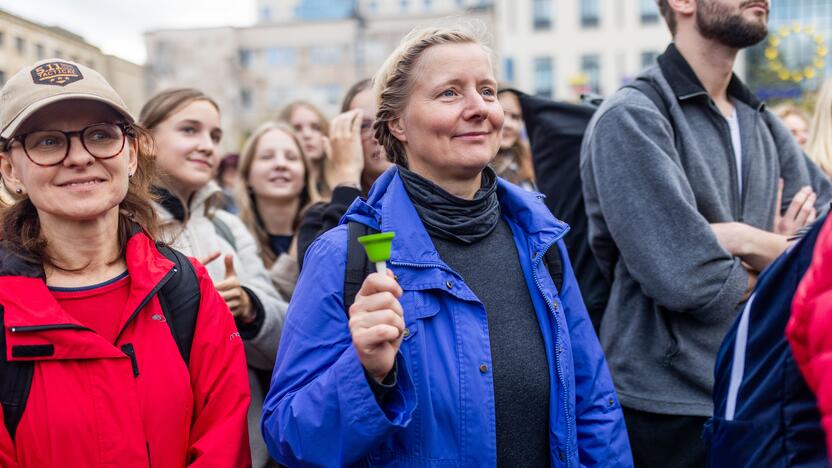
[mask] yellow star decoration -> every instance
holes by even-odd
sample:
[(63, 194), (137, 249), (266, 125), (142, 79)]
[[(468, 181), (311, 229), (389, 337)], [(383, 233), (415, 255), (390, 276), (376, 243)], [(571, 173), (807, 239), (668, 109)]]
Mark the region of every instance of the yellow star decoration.
[[(804, 26), (796, 22), (790, 26), (781, 26), (775, 34), (770, 35), (764, 55), (768, 62), (769, 69), (775, 73), (780, 80), (799, 83), (806, 79), (813, 79), (820, 74), (825, 65), (825, 58), (829, 52), (825, 38), (821, 35), (811, 26)], [(807, 35), (815, 45), (814, 57), (809, 65), (801, 69), (790, 69), (782, 62), (779, 49), (785, 39), (798, 34)]]

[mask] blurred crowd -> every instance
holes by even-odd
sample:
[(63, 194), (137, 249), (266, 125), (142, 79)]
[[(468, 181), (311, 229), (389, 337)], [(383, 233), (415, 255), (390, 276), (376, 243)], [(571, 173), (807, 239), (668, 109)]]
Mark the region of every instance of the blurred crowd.
[[(47, 58), (17, 73), (3, 86), (0, 102), (0, 168), (3, 202), (0, 253), (0, 391), (4, 424), (0, 429), (0, 467), (90, 466), (732, 466), (827, 466), (832, 447), (832, 229), (826, 222), (832, 196), (832, 78), (824, 81), (811, 116), (794, 104), (768, 108), (732, 71), (737, 52), (766, 38), (770, 1), (657, 0), (674, 39), (652, 68), (602, 102), (557, 103), (497, 84), (493, 71), (496, 58), (472, 25), (421, 28), (411, 32), (375, 75), (354, 84), (344, 96), (340, 114), (330, 118), (309, 101), (291, 102), (253, 130), (237, 153), (223, 154), (222, 110), (211, 96), (187, 87), (157, 93), (135, 117), (99, 72), (77, 63)], [(359, 238), (394, 232), (389, 259), (368, 261)]]

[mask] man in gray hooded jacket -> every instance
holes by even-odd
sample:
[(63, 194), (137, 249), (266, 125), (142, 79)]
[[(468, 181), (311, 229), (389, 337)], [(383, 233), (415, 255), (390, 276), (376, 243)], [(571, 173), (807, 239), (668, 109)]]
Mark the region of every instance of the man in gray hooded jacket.
[(603, 103), (590, 124), (582, 146), (581, 169), (591, 248), (613, 287), (601, 327), (600, 337), (624, 411), (636, 466), (705, 466), (705, 448), (699, 437), (702, 424), (712, 411), (713, 364), (722, 339), (756, 281), (756, 274), (788, 246), (788, 236), (829, 204), (832, 187), (816, 166), (807, 159), (789, 133), (731, 71), (738, 51), (761, 41), (767, 34), (769, 0), (658, 0), (675, 41), (640, 78), (650, 82), (665, 109), (640, 89), (624, 88)]

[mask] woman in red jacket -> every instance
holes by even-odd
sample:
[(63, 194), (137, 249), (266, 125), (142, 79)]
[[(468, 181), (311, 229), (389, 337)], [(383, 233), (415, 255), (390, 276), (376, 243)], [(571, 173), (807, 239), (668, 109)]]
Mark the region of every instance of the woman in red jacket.
[[(35, 64), (12, 77), (2, 90), (3, 104), (0, 108), (0, 169), (5, 184), (16, 200), (3, 214), (0, 254), (0, 318), (3, 324), (0, 376), (5, 424), (0, 424), (0, 467), (127, 467), (250, 466), (246, 420), (249, 389), (242, 343), (230, 313), (203, 267), (183, 261), (177, 269), (171, 259), (181, 258), (153, 242), (156, 220), (148, 191), (153, 165), (149, 133), (135, 124), (121, 99), (99, 73), (75, 63), (52, 59)], [(192, 335), (173, 326), (186, 308), (163, 293), (164, 285), (190, 273), (190, 287)], [(8, 387), (25, 380), (22, 397), (9, 398)]]
[(823, 227), (816, 244), (811, 265), (804, 276), (795, 294), (792, 305), (792, 316), (786, 329), (795, 359), (808, 385), (816, 395), (822, 424), (827, 436), (827, 445), (830, 461), (832, 461), (832, 222), (827, 221)]

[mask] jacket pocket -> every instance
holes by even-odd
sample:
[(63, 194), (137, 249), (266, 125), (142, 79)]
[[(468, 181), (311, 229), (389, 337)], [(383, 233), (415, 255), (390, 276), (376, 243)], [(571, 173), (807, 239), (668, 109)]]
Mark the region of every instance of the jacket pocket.
[(660, 308), (658, 317), (660, 324), (660, 330), (658, 331), (661, 335), (661, 343), (663, 343), (663, 354), (661, 360), (661, 364), (665, 367), (670, 367), (672, 364), (673, 358), (678, 354), (680, 350), (678, 341), (674, 333), (669, 315), (673, 313)]
[(404, 294), (401, 301), (405, 320), (404, 341), (407, 342), (417, 335), (423, 326), (422, 320), (428, 319), (435, 316), (439, 310), (439, 306), (438, 301), (425, 291), (411, 291)]

